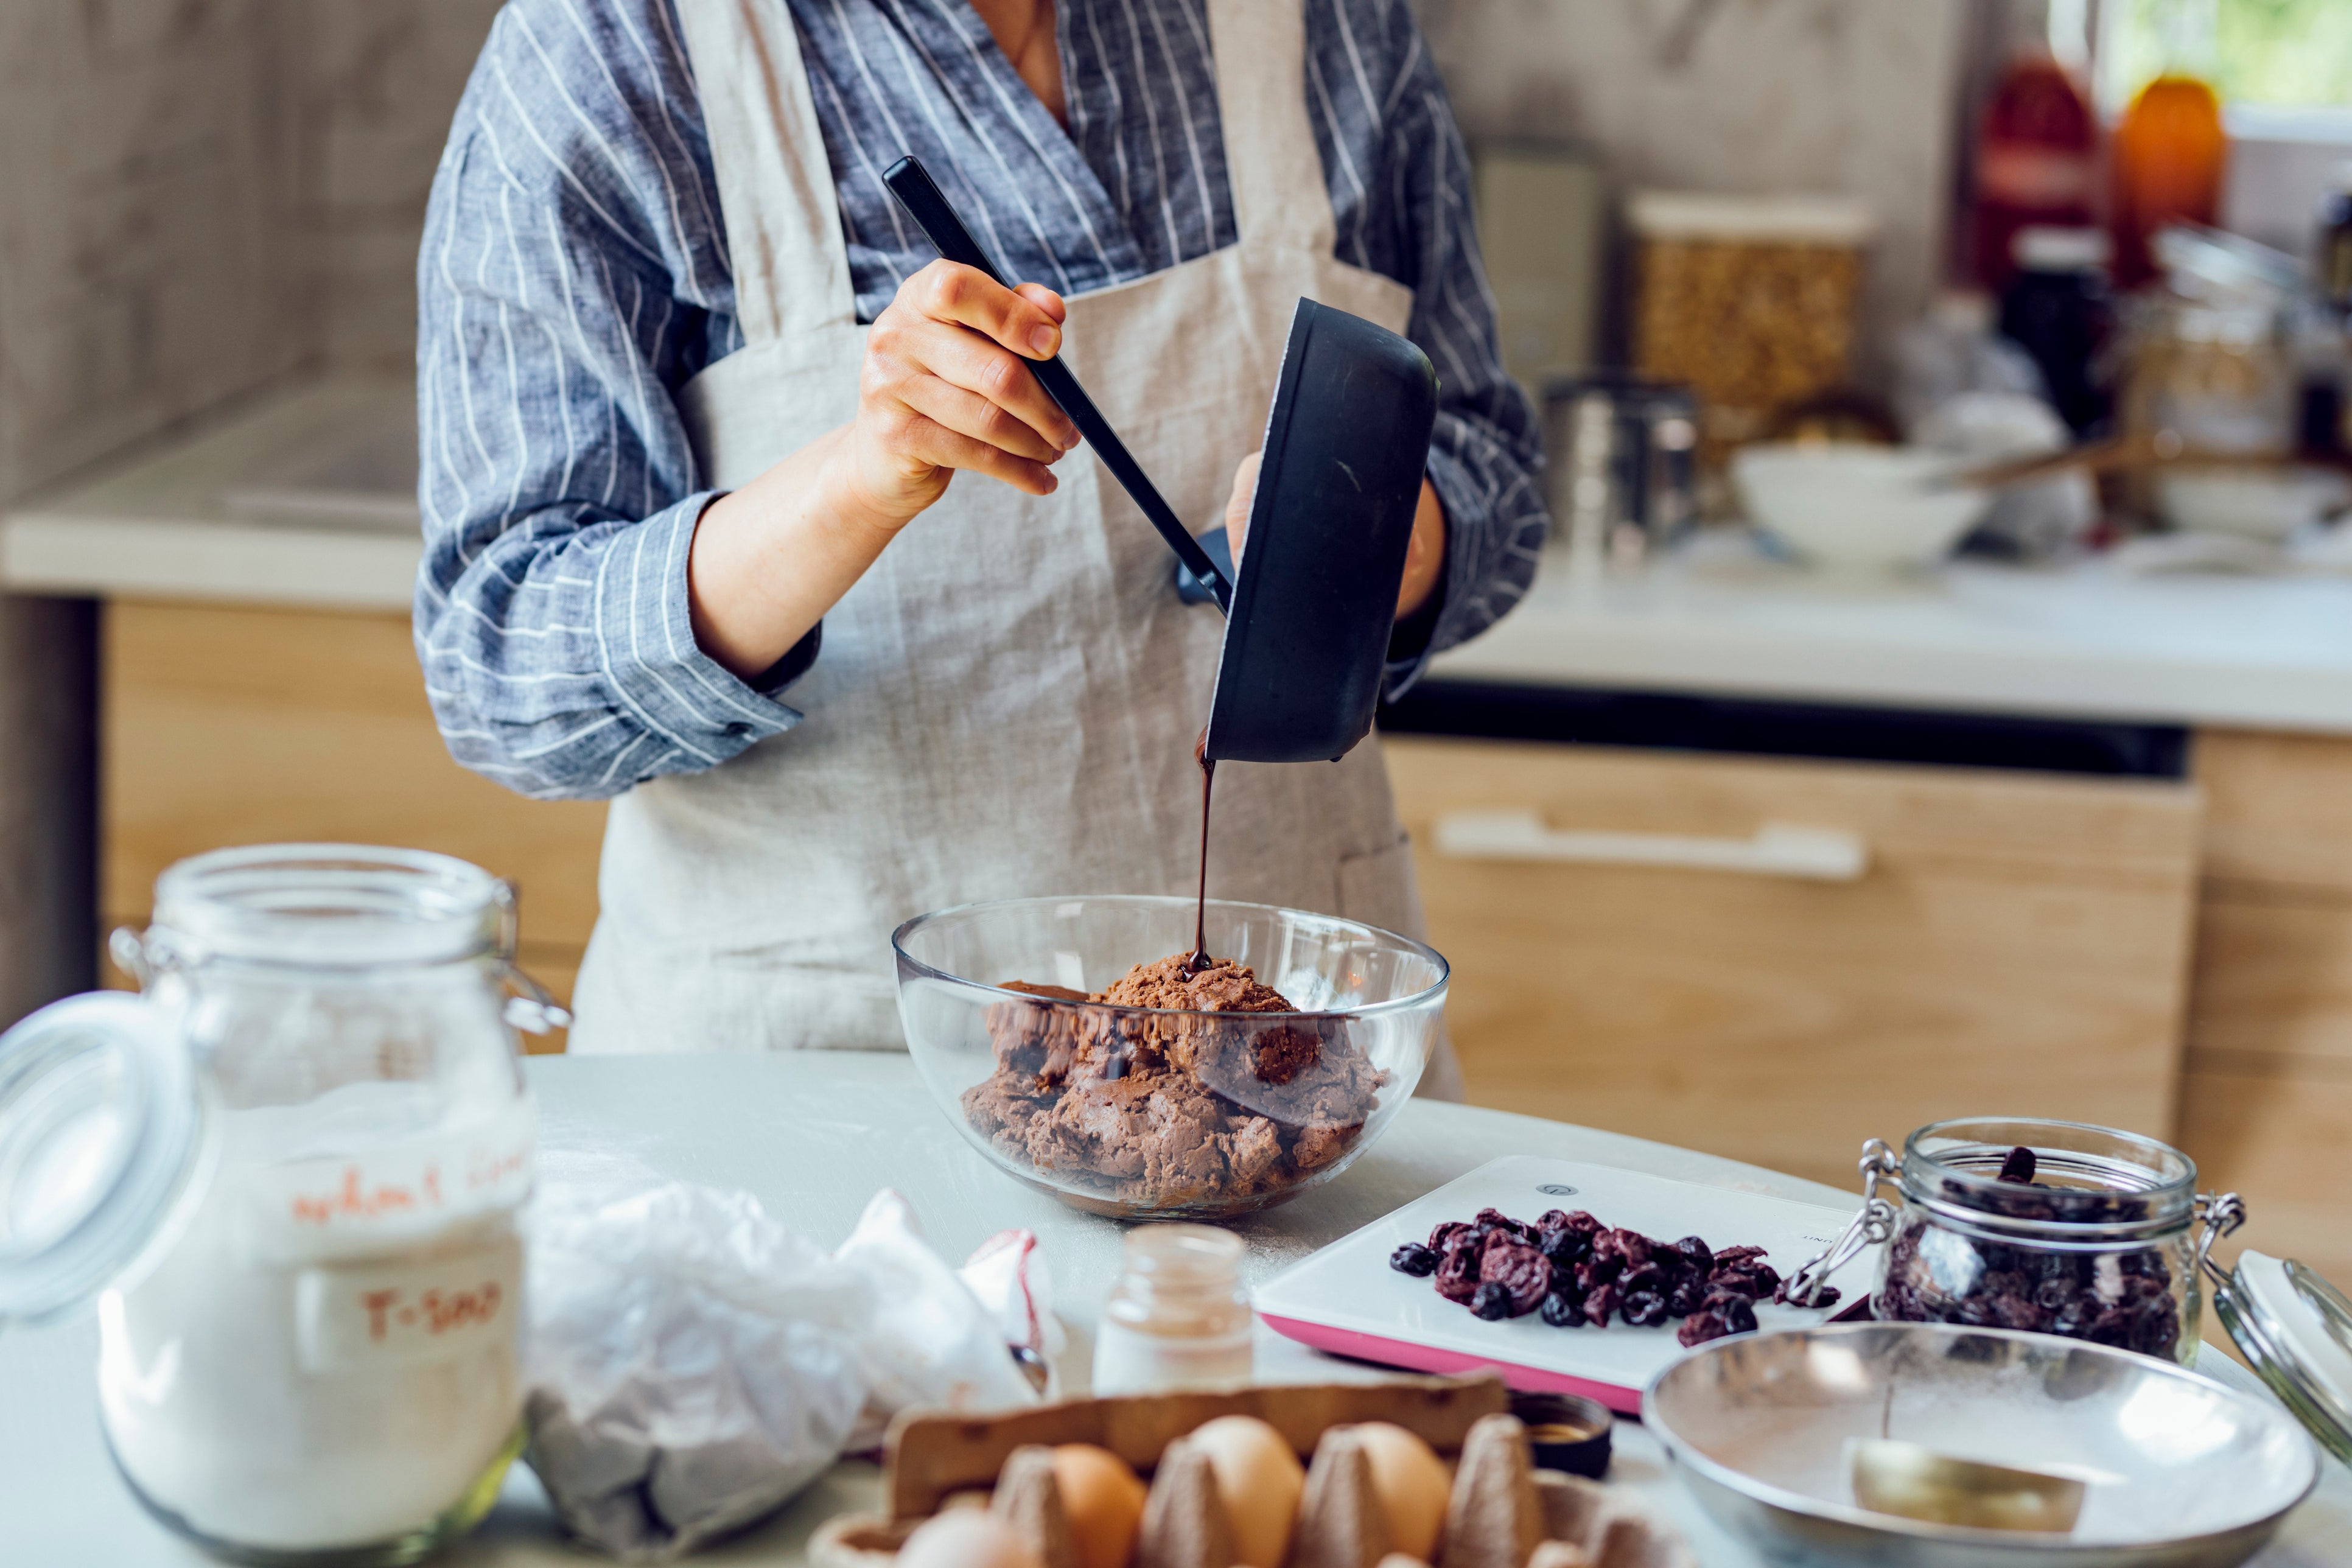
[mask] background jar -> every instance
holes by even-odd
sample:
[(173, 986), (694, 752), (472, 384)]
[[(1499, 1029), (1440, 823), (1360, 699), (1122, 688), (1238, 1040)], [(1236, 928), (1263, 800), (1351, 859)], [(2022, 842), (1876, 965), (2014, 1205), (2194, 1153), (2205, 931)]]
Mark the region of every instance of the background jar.
[[(2096, 1126), (2037, 1120), (1969, 1119), (1931, 1124), (1910, 1134), (1898, 1165), (1881, 1144), (1864, 1157), (1871, 1184), (1888, 1173), (1899, 1178), (1900, 1207), (1889, 1213), (1872, 1310), (1877, 1318), (2022, 1330), (2082, 1339), (2192, 1363), (2197, 1354), (2202, 1300), (2197, 1268), (2212, 1231), (2199, 1235), (2195, 1165), (2186, 1155), (2158, 1141)], [(2000, 1179), (2004, 1163), (2020, 1146), (2035, 1153), (2032, 1184)]]
[(98, 1293), (100, 1424), (125, 1481), (160, 1521), (217, 1554), (247, 1562), (358, 1564), (413, 1561), (479, 1520), (520, 1445), (522, 1250), (515, 1213), (530, 1189), (536, 1119), (521, 1077), (514, 1029), (561, 1019), (544, 993), (509, 998), (516, 922), (512, 889), (476, 867), (439, 855), (344, 846), (276, 846), (219, 851), (173, 866), (158, 881), (154, 921), (145, 933), (117, 932), (114, 952), (147, 994), (77, 997), (36, 1015), (0, 1040), (0, 1152), (6, 1194), (46, 1216), (13, 1255), (0, 1247), (0, 1316), (54, 1315)]

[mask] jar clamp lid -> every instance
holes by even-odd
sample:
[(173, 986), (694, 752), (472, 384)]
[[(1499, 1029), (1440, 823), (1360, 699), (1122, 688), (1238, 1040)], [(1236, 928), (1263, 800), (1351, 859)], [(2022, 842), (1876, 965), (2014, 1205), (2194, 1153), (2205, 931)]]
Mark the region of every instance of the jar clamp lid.
[(100, 993), (72, 997), (43, 1008), (0, 1036), (0, 1321), (42, 1321), (75, 1309), (134, 1267), (152, 1244), (177, 1228), (166, 1223), (179, 1206), (200, 1192), (214, 1147), (202, 1089), (170, 1014), (131, 994)]
[(2318, 1273), (2300, 1262), (2246, 1250), (2228, 1271), (2207, 1258), (2203, 1264), (2212, 1281), (2215, 1310), (2251, 1365), (2326, 1450), (2352, 1465), (2352, 1302)]

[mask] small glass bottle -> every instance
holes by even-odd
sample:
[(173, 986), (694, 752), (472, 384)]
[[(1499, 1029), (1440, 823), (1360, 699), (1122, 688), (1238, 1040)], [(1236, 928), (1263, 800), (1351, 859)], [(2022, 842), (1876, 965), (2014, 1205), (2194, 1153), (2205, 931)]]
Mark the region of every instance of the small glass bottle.
[(1128, 1234), (1122, 1272), (1108, 1296), (1097, 1331), (1093, 1369), (1093, 1391), (1097, 1395), (1226, 1386), (1248, 1382), (1253, 1374), (1253, 1314), (1239, 1273), (1244, 1244), (1230, 1233), (1204, 1225), (1173, 1224), (1139, 1226)]

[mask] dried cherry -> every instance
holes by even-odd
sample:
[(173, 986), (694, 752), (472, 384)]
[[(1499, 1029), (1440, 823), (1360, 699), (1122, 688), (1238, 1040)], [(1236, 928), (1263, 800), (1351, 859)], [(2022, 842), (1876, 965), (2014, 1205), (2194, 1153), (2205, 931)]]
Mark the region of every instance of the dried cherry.
[(1629, 1269), (1620, 1276), (1616, 1282), (1622, 1295), (1650, 1294), (1664, 1295), (1671, 1287), (1672, 1282), (1665, 1269), (1654, 1261)]
[[(1391, 1255), (1391, 1266), (1409, 1274), (1432, 1277), (1439, 1293), (1489, 1321), (1537, 1312), (1551, 1326), (1604, 1325), (1615, 1317), (1640, 1328), (1684, 1319), (1678, 1336), (1685, 1345), (1756, 1329), (1755, 1304), (1767, 1298), (1786, 1305), (1786, 1286), (1759, 1247), (1736, 1246), (1716, 1250), (1696, 1235), (1664, 1243), (1626, 1227), (1610, 1227), (1586, 1211), (1547, 1210), (1533, 1226), (1486, 1207), (1468, 1222), (1449, 1222), (1434, 1227), (1426, 1245), (1405, 1243)], [(2118, 1294), (2103, 1317), (2086, 1321), (2085, 1329), (2128, 1338), (2147, 1336), (2149, 1310)], [(2042, 1285), (2038, 1279), (2018, 1281), (2020, 1291)], [(1836, 1291), (1824, 1291), (1820, 1306), (1834, 1301)]]
[(1417, 1278), (1426, 1278), (1435, 1273), (1440, 1262), (1438, 1254), (1427, 1247), (1417, 1243), (1408, 1242), (1396, 1248), (1390, 1257), (1390, 1266), (1397, 1271)]
[(1480, 1282), (1481, 1247), (1458, 1246), (1444, 1254), (1434, 1275), (1434, 1288), (1442, 1297), (1465, 1305), (1469, 1303)]
[(1665, 1299), (1654, 1291), (1629, 1291), (1622, 1300), (1620, 1310), (1625, 1322), (1632, 1326), (1651, 1327), (1663, 1322), (1669, 1314)]
[(1794, 1300), (1790, 1293), (1791, 1279), (1783, 1279), (1770, 1297), (1775, 1304), (1810, 1307), (1816, 1309), (1824, 1309), (1836, 1305), (1842, 1293), (1837, 1287), (1822, 1286), (1818, 1289), (1812, 1300), (1809, 1302), (1801, 1302)]
[(1499, 1232), (1532, 1244), (1536, 1237), (1535, 1228), (1503, 1215), (1498, 1211), (1490, 1207), (1479, 1211), (1472, 1223), (1477, 1230), (1489, 1233)]
[(1570, 1268), (1591, 1256), (1592, 1232), (1568, 1226), (1548, 1226), (1539, 1230), (1538, 1246), (1556, 1265)]
[(1620, 1295), (1613, 1285), (1605, 1283), (1595, 1287), (1586, 1294), (1583, 1310), (1587, 1321), (1595, 1327), (1605, 1327), (1619, 1308)]
[(1510, 1315), (1518, 1316), (1535, 1310), (1553, 1288), (1553, 1266), (1535, 1247), (1497, 1237), (1486, 1247), (1480, 1268), (1481, 1289), (1496, 1284), (1508, 1292)]

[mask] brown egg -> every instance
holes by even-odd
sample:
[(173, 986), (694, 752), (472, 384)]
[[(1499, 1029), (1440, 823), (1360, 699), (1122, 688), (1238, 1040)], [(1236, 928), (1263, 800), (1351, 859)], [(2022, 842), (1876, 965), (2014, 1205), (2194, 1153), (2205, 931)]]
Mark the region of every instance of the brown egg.
[(1354, 1428), (1363, 1444), (1376, 1491), (1389, 1518), (1394, 1551), (1426, 1561), (1432, 1558), (1444, 1524), (1451, 1490), (1451, 1479), (1443, 1461), (1422, 1437), (1392, 1423), (1364, 1423)]
[(1076, 1444), (1055, 1447), (1053, 1451), (1055, 1475), (1070, 1528), (1079, 1568), (1126, 1568), (1132, 1557), (1146, 1500), (1146, 1488), (1130, 1467), (1115, 1454), (1096, 1446)]
[(1268, 1422), (1237, 1414), (1211, 1420), (1191, 1433), (1192, 1441), (1205, 1451), (1231, 1520), (1239, 1563), (1245, 1568), (1280, 1568), (1287, 1554), (1304, 1486), (1304, 1468), (1291, 1446)]
[(1036, 1555), (1012, 1528), (985, 1511), (960, 1507), (939, 1515), (918, 1529), (900, 1550), (898, 1558), (898, 1568), (1041, 1568)]

